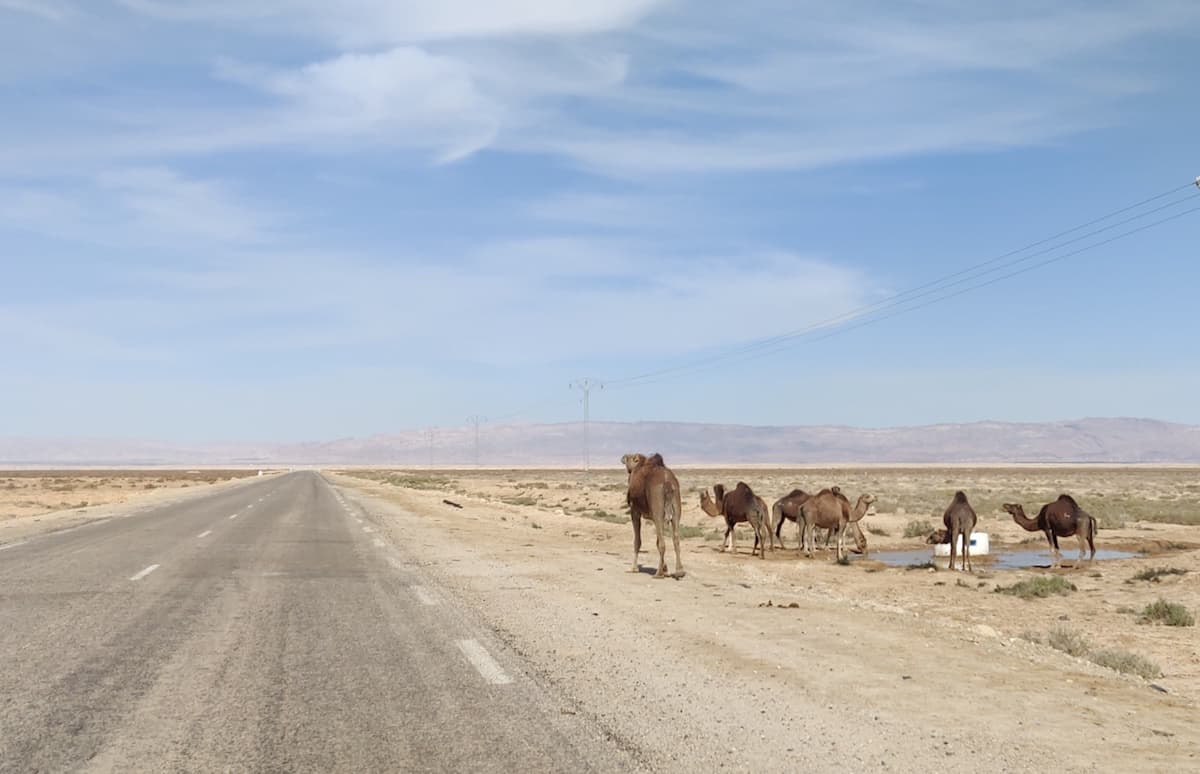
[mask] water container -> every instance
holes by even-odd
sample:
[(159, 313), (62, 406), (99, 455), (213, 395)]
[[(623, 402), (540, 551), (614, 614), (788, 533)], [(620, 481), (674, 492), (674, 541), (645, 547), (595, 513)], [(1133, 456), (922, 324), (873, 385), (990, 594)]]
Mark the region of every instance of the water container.
[[(972, 532), (970, 536), (970, 552), (972, 556), (980, 556), (989, 554), (989, 540), (988, 533), (978, 532)], [(934, 556), (943, 557), (948, 557), (950, 554), (950, 547), (949, 543), (934, 544)], [(957, 555), (962, 555), (962, 536), (960, 535), (958, 539)]]

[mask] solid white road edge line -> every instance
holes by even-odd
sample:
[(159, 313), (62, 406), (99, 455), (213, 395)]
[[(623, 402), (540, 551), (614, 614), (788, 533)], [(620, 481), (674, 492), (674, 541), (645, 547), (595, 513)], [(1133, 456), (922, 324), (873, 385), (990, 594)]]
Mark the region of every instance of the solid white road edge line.
[(230, 515), (228, 518), (232, 520), (237, 518), (238, 514), (235, 513), (235, 514)]
[(27, 543), (30, 541), (24, 540), (20, 541), (14, 542), (8, 544), (0, 545), (0, 551), (5, 550), (19, 546)]
[(512, 678), (506, 674), (485, 649), (476, 640), (459, 640), (456, 644), (470, 662), (487, 682), (497, 685), (512, 683)]
[(211, 534), (213, 530), (206, 530), (198, 535), (198, 538), (204, 538)]
[(147, 567), (128, 579), (131, 581), (137, 581), (144, 578), (157, 569), (161, 565), (155, 564)]

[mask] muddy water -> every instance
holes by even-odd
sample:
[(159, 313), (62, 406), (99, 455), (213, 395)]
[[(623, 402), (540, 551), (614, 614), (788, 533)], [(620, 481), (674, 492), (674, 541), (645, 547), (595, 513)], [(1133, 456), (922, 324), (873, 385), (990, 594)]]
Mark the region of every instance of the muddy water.
[[(1047, 550), (994, 551), (988, 555), (972, 557), (972, 561), (986, 562), (989, 566), (998, 569), (1015, 569), (1035, 567), (1050, 567), (1053, 559)], [(931, 549), (872, 552), (868, 558), (891, 566), (904, 567), (912, 565), (919, 565), (936, 560)], [(1098, 549), (1095, 557), (1095, 561), (1132, 558), (1140, 556), (1136, 553), (1124, 551)], [(1064, 565), (1074, 565), (1077, 558), (1077, 552), (1064, 552), (1063, 559)], [(943, 566), (949, 557), (937, 557)], [(851, 555), (851, 559), (861, 559), (861, 556)]]

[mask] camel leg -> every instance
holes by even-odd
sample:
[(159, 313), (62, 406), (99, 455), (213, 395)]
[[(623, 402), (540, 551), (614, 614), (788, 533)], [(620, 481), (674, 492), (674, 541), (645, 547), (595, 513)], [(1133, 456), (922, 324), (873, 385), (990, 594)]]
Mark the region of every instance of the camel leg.
[(672, 537), (676, 559), (676, 571), (674, 575), (675, 578), (683, 578), (685, 575), (685, 571), (682, 566), (679, 536), (679, 517), (677, 514), (672, 521)]
[(963, 547), (964, 565), (963, 570), (973, 573), (973, 566), (970, 559), (970, 531), (964, 536)]
[(633, 563), (629, 572), (635, 573), (640, 572), (640, 566), (638, 561), (642, 543), (642, 538), (641, 534), (642, 522), (641, 515), (637, 513), (631, 513), (631, 518), (634, 534), (634, 550)]
[(1081, 565), (1085, 560), (1085, 550), (1087, 542), (1087, 537), (1085, 533), (1085, 525), (1081, 525), (1077, 530), (1077, 537), (1079, 545), (1079, 555), (1077, 563), (1077, 566)]
[(955, 569), (956, 552), (957, 542), (957, 535), (954, 530), (951, 530), (950, 541), (950, 551), (949, 570), (954, 571)]
[(840, 562), (842, 560), (844, 547), (844, 529), (840, 525), (837, 530), (837, 542), (836, 540), (837, 556), (836, 561)]
[(777, 538), (778, 538), (781, 549), (785, 547), (781, 533), (782, 527), (787, 518), (781, 513), (775, 526), (774, 533)]
[[(758, 541), (761, 533), (762, 538), (759, 544), (759, 551), (760, 559), (765, 559), (765, 555), (768, 549), (768, 536), (771, 534), (764, 520), (760, 519), (755, 525), (756, 541)], [(773, 550), (773, 543), (770, 548)]]
[(722, 546), (721, 552), (724, 552), (729, 549), (731, 542), (731, 538), (732, 526), (727, 523), (727, 530), (725, 534)]
[(656, 543), (660, 559), (658, 569), (654, 577), (657, 578), (664, 578), (667, 574), (667, 568), (665, 558), (665, 537), (664, 533), (665, 525), (665, 518), (660, 514), (655, 514), (653, 517), (656, 530)]
[(1052, 567), (1059, 567), (1057, 541), (1051, 528), (1047, 528), (1045, 532), (1052, 561)]

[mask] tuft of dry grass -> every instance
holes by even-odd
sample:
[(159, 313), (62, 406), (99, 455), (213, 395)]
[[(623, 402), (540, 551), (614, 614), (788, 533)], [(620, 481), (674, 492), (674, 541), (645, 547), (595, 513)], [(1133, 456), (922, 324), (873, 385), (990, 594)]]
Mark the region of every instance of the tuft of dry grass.
[(929, 522), (921, 520), (911, 520), (906, 525), (903, 533), (903, 537), (908, 538), (924, 538), (935, 529)]
[(1092, 662), (1104, 667), (1123, 673), (1136, 675), (1146, 679), (1156, 678), (1162, 676), (1162, 670), (1157, 664), (1139, 655), (1126, 651), (1111, 649), (1092, 652), (1088, 657)]
[(1048, 633), (1047, 644), (1054, 648), (1070, 655), (1078, 657), (1086, 655), (1090, 649), (1090, 644), (1084, 636), (1064, 627), (1057, 627)]
[(1190, 627), (1195, 625), (1194, 615), (1182, 604), (1168, 602), (1160, 598), (1160, 599), (1146, 606), (1141, 613), (1141, 621), (1149, 623), (1160, 623), (1170, 626)]
[(1016, 596), (1023, 599), (1044, 598), (1057, 594), (1064, 595), (1077, 590), (1076, 586), (1057, 574), (1047, 576), (1039, 576), (1021, 581), (1010, 586), (996, 586), (995, 592)]
[(1140, 580), (1158, 582), (1159, 578), (1174, 575), (1182, 575), (1188, 572), (1184, 569), (1171, 567), (1171, 568), (1162, 567), (1160, 568), (1148, 568), (1134, 575), (1130, 582)]

